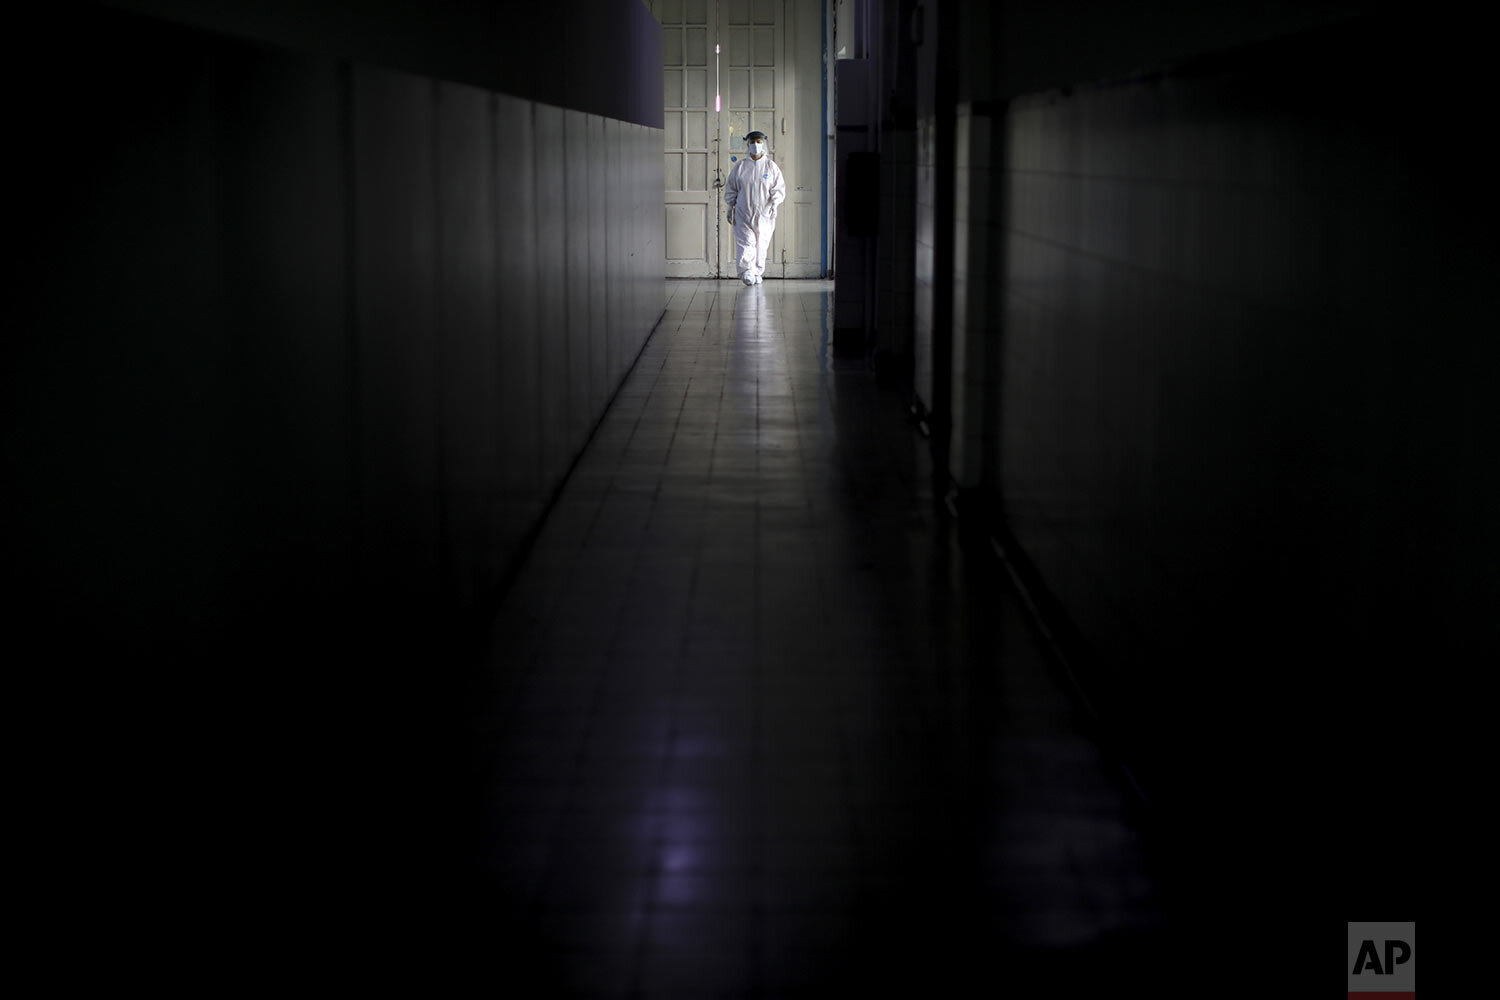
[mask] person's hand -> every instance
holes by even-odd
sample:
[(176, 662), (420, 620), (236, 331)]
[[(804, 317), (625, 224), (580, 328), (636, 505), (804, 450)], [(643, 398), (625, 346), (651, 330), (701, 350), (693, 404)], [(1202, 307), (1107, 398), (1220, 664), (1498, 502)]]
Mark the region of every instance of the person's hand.
[(728, 213), (728, 222), (733, 225), (734, 219), (734, 213), (732, 209)]

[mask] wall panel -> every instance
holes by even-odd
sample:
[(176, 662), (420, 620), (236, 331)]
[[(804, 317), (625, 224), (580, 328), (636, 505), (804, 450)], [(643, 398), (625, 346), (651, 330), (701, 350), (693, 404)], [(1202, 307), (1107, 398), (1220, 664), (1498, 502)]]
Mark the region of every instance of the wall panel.
[(564, 119), (566, 296), (568, 360), (568, 435), (570, 452), (576, 453), (586, 439), (600, 413), (591, 400), (591, 369), (595, 362), (590, 335), (592, 323), (597, 321), (591, 312), (592, 283), (596, 278), (589, 270), (588, 227), (592, 207), (589, 200), (588, 116), (582, 111), (567, 110)]
[(353, 73), (352, 119), (356, 245), (354, 288), (358, 342), (362, 523), (362, 574), (380, 581), (388, 592), (428, 600), (438, 584), (441, 541), (438, 305), (436, 275), (435, 91), (432, 81), (362, 66)]
[(498, 286), (496, 280), (494, 122), (490, 95), (473, 87), (445, 83), (439, 89), (438, 124), (438, 286), (441, 315), (441, 369), (442, 477), (446, 572), (454, 601), (472, 608), (497, 585), (499, 566), (490, 554), (504, 549), (503, 523), (500, 516), (505, 442), (494, 405), (500, 391)]
[(591, 209), (587, 220), (586, 239), (589, 254), (591, 337), (590, 407), (592, 412), (602, 413), (614, 385), (609, 376), (610, 285), (609, 262), (612, 258), (608, 244), (611, 203), (607, 200), (609, 189), (607, 179), (612, 168), (606, 143), (606, 119), (590, 114), (587, 120), (589, 202)]
[(512, 527), (515, 545), (525, 527), (539, 514), (541, 502), (537, 487), (543, 476), (542, 433), (539, 416), (542, 410), (540, 309), (538, 283), (537, 233), (535, 104), (505, 95), (495, 96), (495, 133), (498, 145), (493, 167), (496, 196), (497, 285), (500, 340), (501, 394), (495, 405), (508, 440), (503, 473), (504, 523)]
[(536, 209), (534, 247), (537, 272), (539, 369), (537, 376), (538, 386), (545, 387), (535, 416), (541, 432), (542, 483), (560, 481), (572, 459), (567, 442), (569, 365), (566, 322), (565, 195), (563, 112), (558, 108), (535, 104), (535, 185), (530, 194)]

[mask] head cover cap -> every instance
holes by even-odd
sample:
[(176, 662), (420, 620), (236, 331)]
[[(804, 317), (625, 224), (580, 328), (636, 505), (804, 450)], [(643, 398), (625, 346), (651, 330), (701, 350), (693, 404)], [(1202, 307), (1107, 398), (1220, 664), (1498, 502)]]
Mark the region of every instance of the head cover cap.
[(746, 142), (761, 141), (765, 141), (766, 137), (764, 133), (757, 130), (749, 133), (745, 138)]

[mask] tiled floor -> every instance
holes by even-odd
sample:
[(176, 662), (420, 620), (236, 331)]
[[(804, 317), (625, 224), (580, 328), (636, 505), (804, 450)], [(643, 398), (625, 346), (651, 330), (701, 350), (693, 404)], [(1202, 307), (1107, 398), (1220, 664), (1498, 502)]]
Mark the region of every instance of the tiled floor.
[(831, 282), (669, 281), (667, 313), (565, 487), (496, 622), (491, 685), (478, 701), (479, 773), (485, 807), (482, 869), (510, 951), (499, 981), (524, 973), (553, 995), (648, 996), (959, 995), (959, 984), (1047, 983), (1056, 995), (1118, 976), (1117, 958), (1152, 944), (1162, 923), (1160, 897), (1129, 787), (1096, 746), (992, 561), (962, 554), (934, 498), (925, 443), (864, 364), (831, 356)]

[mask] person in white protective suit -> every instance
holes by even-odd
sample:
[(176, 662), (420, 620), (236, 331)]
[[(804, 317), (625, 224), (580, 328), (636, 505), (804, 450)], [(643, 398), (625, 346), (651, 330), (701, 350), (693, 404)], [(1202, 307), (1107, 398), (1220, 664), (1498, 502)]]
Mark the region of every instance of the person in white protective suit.
[(750, 155), (736, 162), (729, 172), (724, 198), (729, 208), (728, 218), (733, 225), (738, 277), (747, 285), (760, 284), (765, 267), (767, 251), (775, 229), (777, 208), (786, 198), (786, 185), (781, 169), (769, 158), (767, 138), (761, 131), (752, 131), (746, 137)]

